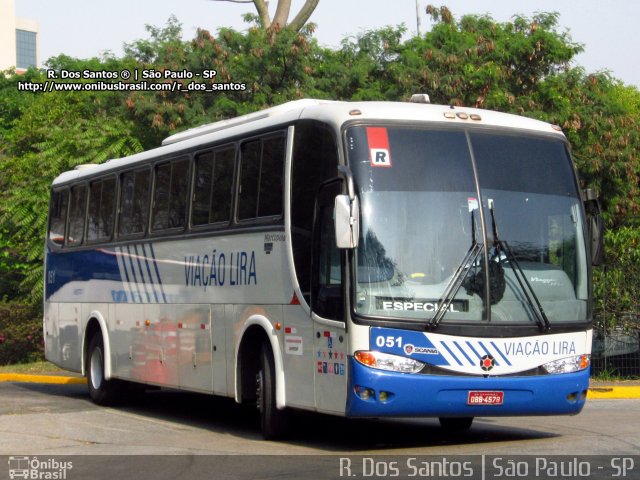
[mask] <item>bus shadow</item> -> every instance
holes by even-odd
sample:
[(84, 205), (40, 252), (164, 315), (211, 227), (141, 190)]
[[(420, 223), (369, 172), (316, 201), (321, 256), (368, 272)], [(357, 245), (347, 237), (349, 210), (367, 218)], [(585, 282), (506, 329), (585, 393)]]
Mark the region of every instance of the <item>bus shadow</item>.
[[(441, 428), (437, 419), (352, 419), (294, 410), (289, 421), (292, 426), (288, 435), (281, 443), (318, 449), (333, 453), (344, 451), (392, 450), (408, 448), (475, 444), (553, 438), (558, 434), (538, 430), (501, 425), (499, 419), (483, 418), (476, 420), (470, 430), (465, 432), (447, 432)], [(233, 399), (190, 393), (163, 390), (147, 392), (131, 398), (121, 408), (129, 412), (181, 423), (219, 433), (225, 433), (252, 440), (260, 440), (259, 418), (256, 406), (236, 404)]]
[[(526, 428), (502, 425), (498, 418), (477, 418), (471, 429), (465, 432), (447, 432), (440, 427), (437, 418), (377, 419), (351, 419), (307, 412), (293, 411), (290, 420), (292, 427), (287, 437), (280, 443), (320, 450), (330, 453), (368, 451), (372, 450), (389, 451), (411, 448), (420, 448), (534, 440), (559, 437), (558, 434)], [(142, 392), (134, 390), (127, 393), (114, 409), (137, 415), (252, 440), (261, 440), (258, 411), (254, 405), (237, 405), (233, 399), (193, 393), (159, 389)], [(55, 385), (21, 384), (22, 388), (47, 395), (67, 398), (84, 405), (74, 405), (74, 408), (101, 408), (92, 404), (85, 385)]]

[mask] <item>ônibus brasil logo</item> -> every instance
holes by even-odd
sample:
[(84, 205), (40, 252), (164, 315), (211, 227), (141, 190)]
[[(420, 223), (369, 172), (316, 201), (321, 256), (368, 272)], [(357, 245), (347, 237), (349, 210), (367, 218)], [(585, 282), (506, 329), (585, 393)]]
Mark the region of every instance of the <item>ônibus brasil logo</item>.
[(73, 462), (67, 461), (59, 461), (55, 459), (49, 458), (45, 460), (38, 459), (38, 457), (18, 456), (10, 456), (8, 460), (9, 472), (9, 476), (12, 480), (16, 478), (46, 480), (67, 480), (67, 471), (73, 469)]
[(494, 357), (490, 355), (486, 355), (481, 358), (480, 362), (480, 366), (483, 371), (488, 371), (492, 370), (496, 363)]

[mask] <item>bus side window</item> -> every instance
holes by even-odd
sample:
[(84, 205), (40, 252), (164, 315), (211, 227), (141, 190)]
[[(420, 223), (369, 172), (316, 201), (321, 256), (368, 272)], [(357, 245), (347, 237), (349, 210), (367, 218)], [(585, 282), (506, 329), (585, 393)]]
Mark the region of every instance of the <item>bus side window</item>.
[(151, 178), (150, 169), (123, 172), (121, 179), (121, 193), (119, 211), (118, 236), (123, 236), (143, 234), (146, 229), (149, 211), (149, 199)]
[(233, 177), (233, 172), (235, 160), (235, 147), (215, 151), (211, 151), (197, 155), (195, 163), (195, 173), (192, 216), (191, 222), (193, 226), (199, 226), (229, 221), (232, 195)]
[(240, 183), (238, 195), (238, 218), (241, 220), (253, 218), (257, 215), (260, 162), (262, 147), (260, 139), (243, 143), (241, 149), (241, 164)]
[(242, 144), (241, 149), (240, 172), (240, 184), (238, 194), (238, 220), (246, 220), (256, 218), (282, 215), (283, 209), (283, 182), (285, 151), (285, 137), (282, 133), (278, 135), (249, 141)]
[(207, 152), (196, 156), (195, 165), (194, 193), (193, 197), (192, 216), (191, 223), (195, 226), (205, 225), (209, 223), (212, 190), (213, 184), (213, 176), (214, 156), (214, 152)]
[(89, 189), (89, 203), (87, 229), (87, 239), (89, 242), (94, 241), (102, 241), (109, 240), (113, 232), (116, 185), (115, 178), (108, 178), (108, 179), (92, 182)]
[(152, 221), (152, 228), (154, 231), (159, 230), (179, 228), (184, 228), (186, 221), (186, 212), (188, 189), (189, 159), (182, 159), (168, 163), (161, 164), (156, 167), (156, 180), (154, 194)]
[(77, 246), (83, 243), (85, 222), (87, 189), (85, 185), (78, 185), (71, 188), (70, 208), (66, 240), (65, 244), (68, 246)]
[(230, 220), (233, 191), (233, 179), (236, 151), (234, 147), (216, 152), (215, 161), (213, 172), (213, 185), (211, 198), (210, 223), (227, 222)]
[(66, 190), (54, 191), (52, 195), (49, 218), (50, 219), (49, 230), (49, 239), (54, 243), (61, 246), (64, 242), (65, 228), (66, 223), (69, 198), (69, 191), (65, 189)]
[(257, 216), (260, 217), (281, 215), (283, 211), (283, 184), (285, 149), (285, 137), (283, 136), (268, 138), (263, 140), (262, 160), (261, 164), (260, 181)]

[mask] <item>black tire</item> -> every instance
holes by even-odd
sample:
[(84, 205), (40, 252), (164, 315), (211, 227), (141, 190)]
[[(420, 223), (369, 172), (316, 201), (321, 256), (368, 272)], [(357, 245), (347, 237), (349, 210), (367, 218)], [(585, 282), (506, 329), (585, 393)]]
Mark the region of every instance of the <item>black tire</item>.
[(275, 368), (273, 356), (270, 346), (266, 344), (263, 344), (260, 355), (260, 364), (256, 379), (257, 405), (260, 415), (261, 432), (265, 440), (272, 440), (284, 437), (287, 431), (288, 419), (288, 412), (285, 410), (277, 410), (276, 403)]
[(439, 420), (441, 427), (447, 431), (452, 432), (461, 432), (469, 430), (473, 422), (474, 417), (440, 417)]
[(105, 362), (104, 355), (104, 349), (102, 335), (99, 333), (93, 336), (90, 341), (86, 359), (86, 376), (90, 396), (94, 403), (105, 406), (114, 404), (119, 398), (121, 390), (121, 384), (117, 379), (105, 380), (104, 367)]

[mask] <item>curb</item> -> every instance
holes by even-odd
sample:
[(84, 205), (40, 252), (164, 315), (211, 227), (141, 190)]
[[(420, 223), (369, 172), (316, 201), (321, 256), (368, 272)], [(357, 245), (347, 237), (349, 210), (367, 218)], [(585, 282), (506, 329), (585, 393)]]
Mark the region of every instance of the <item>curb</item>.
[(640, 398), (640, 386), (598, 386), (598, 387), (589, 387), (587, 398), (590, 399), (636, 399)]
[(82, 377), (75, 377), (52, 375), (42, 375), (16, 374), (9, 373), (7, 374), (0, 374), (0, 382), (36, 383), (49, 384), (86, 384), (86, 378)]

